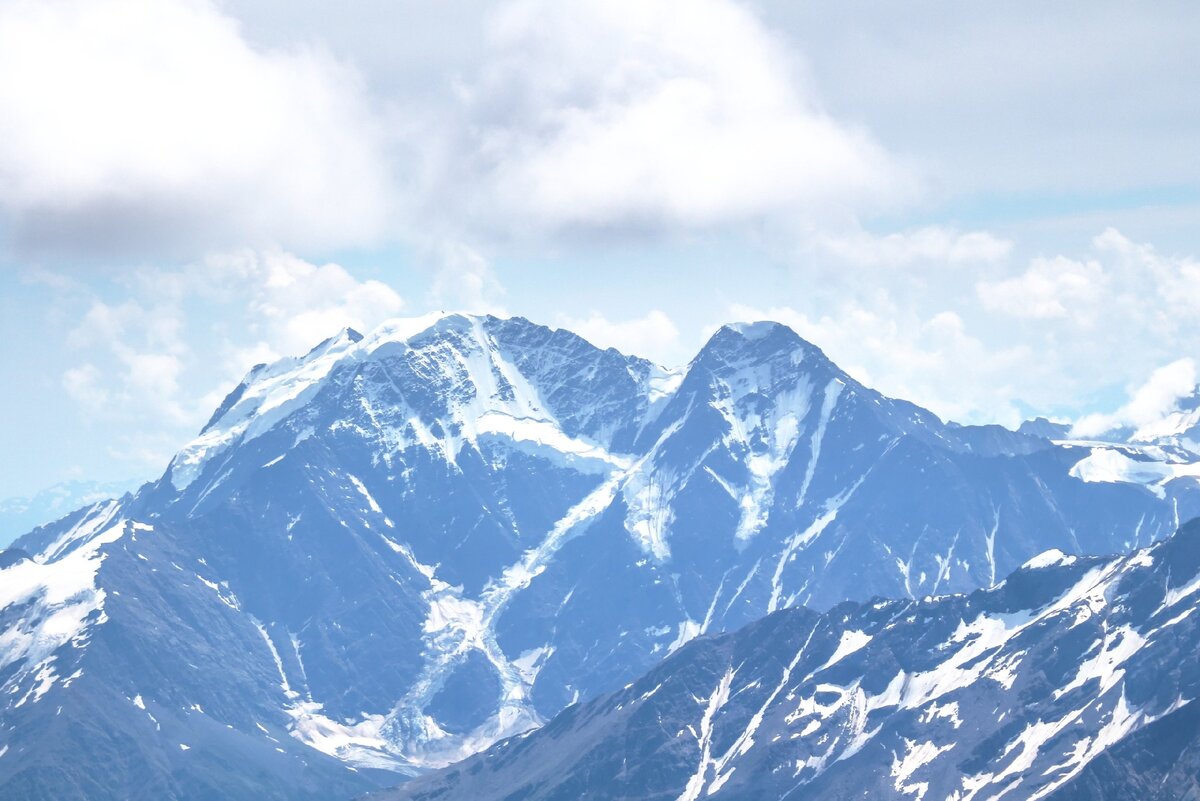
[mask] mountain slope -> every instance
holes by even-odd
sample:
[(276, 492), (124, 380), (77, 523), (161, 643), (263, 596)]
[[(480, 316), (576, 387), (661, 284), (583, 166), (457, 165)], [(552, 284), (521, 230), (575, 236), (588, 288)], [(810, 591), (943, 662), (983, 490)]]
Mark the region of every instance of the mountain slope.
[(1183, 798), (1195, 793), (1197, 719), (1193, 701), (1200, 692), (1200, 521), (1159, 544), (1120, 558), (1076, 558), (1049, 551), (994, 588), (964, 596), (840, 605), (822, 615), (802, 608), (780, 612), (732, 634), (696, 640), (622, 691), (568, 709), (536, 733), (504, 741), (481, 755), (374, 797), (410, 801), (597, 799), (952, 799), (1035, 798), (1068, 799)]
[(1051, 796), (1052, 801), (1083, 801), (1093, 799), (1117, 799), (1138, 798), (1147, 801), (1190, 801), (1200, 797), (1200, 706), (1190, 703), (1129, 736), (1090, 762), (1080, 774)]
[[(0, 783), (54, 797), (127, 797), (133, 771), (150, 771), (160, 798), (261, 798), (263, 786), (292, 797), (357, 792), (391, 775), (441, 766), (549, 719), (569, 704), (618, 688), (700, 633), (732, 630), (771, 611), (802, 604), (821, 610), (878, 595), (913, 598), (986, 586), (1051, 546), (1070, 553), (1107, 552), (1151, 542), (1200, 509), (1196, 479), (1186, 476), (1156, 483), (1082, 480), (1076, 468), (1092, 451), (994, 427), (961, 427), (861, 386), (790, 330), (768, 322), (720, 329), (685, 370), (672, 372), (524, 320), (449, 315), (389, 323), (367, 336), (344, 330), (304, 356), (254, 368), (158, 480), (119, 502), (96, 505), (23, 537), (0, 578), (0, 605)], [(80, 738), (70, 763), (53, 744), (63, 726)], [(145, 736), (122, 738), (130, 715)], [(105, 728), (86, 721), (121, 715)], [(248, 763), (227, 756), (254, 752)]]

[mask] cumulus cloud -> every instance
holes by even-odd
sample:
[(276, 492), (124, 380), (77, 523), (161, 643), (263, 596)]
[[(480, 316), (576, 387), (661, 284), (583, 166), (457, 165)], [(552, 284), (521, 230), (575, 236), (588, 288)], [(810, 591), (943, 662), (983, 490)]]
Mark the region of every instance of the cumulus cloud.
[(917, 263), (955, 266), (974, 263), (991, 263), (1001, 261), (1008, 257), (1013, 248), (1013, 243), (986, 231), (961, 232), (953, 228), (938, 226), (928, 226), (912, 230), (879, 235), (862, 230), (839, 234), (823, 233), (813, 235), (808, 245), (852, 264), (893, 268), (905, 267)]
[(669, 316), (661, 310), (655, 308), (642, 317), (613, 321), (594, 310), (581, 319), (559, 314), (554, 323), (581, 336), (597, 346), (604, 348), (613, 348), (626, 354), (641, 356), (661, 364), (672, 365), (679, 358), (680, 332)]
[(67, 369), (62, 376), (62, 383), (63, 387), (73, 400), (83, 408), (92, 412), (108, 406), (108, 393), (102, 385), (100, 371), (94, 364), (85, 363), (78, 366)]
[[(406, 64), (364, 53), (365, 74), (320, 46), (321, 35), (249, 36), (234, 15), (254, 11), (209, 0), (0, 0), (0, 213), (5, 245), (23, 256), (168, 257), (198, 263), (204, 252), (279, 246), (301, 253), (397, 242), (441, 260), (430, 296), (470, 307), (496, 307), (499, 285), (490, 269), (472, 259), (514, 240), (540, 242), (567, 233), (656, 232), (783, 220), (786, 227), (853, 220), (862, 212), (894, 207), (916, 192), (915, 172), (880, 145), (865, 128), (838, 119), (824, 108), (799, 56), (748, 7), (733, 0), (578, 0), (510, 0), (470, 18), (472, 50), (424, 65), (421, 86), (390, 72)], [(967, 234), (941, 246), (957, 253), (989, 246)], [(430, 247), (431, 240), (474, 244)], [(342, 40), (339, 52), (358, 55)]]
[(319, 49), (308, 47), (267, 50), (248, 45), (235, 22), (208, 0), (5, 0), (0, 11), (0, 199), (15, 246), (38, 250), (149, 252), (284, 241), (296, 246), (331, 246), (362, 243), (380, 235), (387, 213), (390, 188), (381, 133), (358, 74)]
[(95, 298), (67, 337), (68, 346), (89, 356), (90, 360), (65, 371), (62, 382), (68, 394), (90, 414), (100, 417), (118, 416), (133, 419), (148, 412), (156, 419), (167, 424), (180, 424), (189, 421), (191, 416), (180, 393), (181, 358), (188, 350), (177, 310), (165, 304), (148, 304), (139, 299), (128, 299), (116, 305)]
[(1182, 358), (1155, 370), (1143, 385), (1131, 388), (1129, 401), (1114, 412), (1087, 415), (1078, 420), (1072, 428), (1072, 436), (1090, 437), (1125, 428), (1136, 429), (1159, 420), (1179, 408), (1180, 400), (1192, 395), (1197, 389), (1197, 365), (1193, 358)]
[(434, 307), (445, 309), (449, 308), (477, 313), (493, 313), (504, 315), (504, 310), (497, 300), (505, 291), (492, 271), (489, 261), (479, 250), (463, 242), (451, 239), (444, 239), (426, 245), (423, 250), (433, 271), (433, 279), (428, 298)]
[(263, 46), (247, 37), (229, 8), (213, 0), (5, 0), (0, 4), (0, 209), (6, 219), (8, 244), (32, 252), (172, 255), (190, 259), (207, 250), (279, 244), (294, 250), (419, 241), (432, 233), (452, 239), (534, 238), (567, 230), (654, 229), (722, 225), (764, 218), (851, 218), (861, 210), (887, 207), (914, 192), (914, 176), (863, 129), (836, 119), (822, 107), (798, 57), (745, 6), (732, 0), (581, 0), (567, 5), (549, 0), (511, 0), (482, 15), (482, 44), (465, 65), (448, 60), (418, 89), (373, 62), (371, 80), (315, 44)]
[(448, 190), (437, 210), (466, 210), (477, 222), (513, 236), (537, 230), (687, 227), (728, 224), (773, 215), (837, 216), (894, 201), (911, 190), (909, 174), (863, 130), (838, 121), (821, 108), (794, 55), (744, 6), (725, 0), (586, 0), (568, 5), (548, 0), (516, 0), (503, 6), (490, 23), (481, 67), (458, 85), (459, 100), (449, 119), (436, 118), (438, 149), (427, 153), (429, 185)]
[(320, 340), (347, 326), (366, 331), (400, 312), (405, 302), (393, 289), (374, 279), (360, 280), (338, 264), (313, 264), (281, 250), (241, 250), (207, 257), (202, 267), (138, 271), (123, 284), (127, 299), (115, 304), (93, 296), (66, 339), (78, 362), (64, 371), (60, 383), (89, 419), (119, 423), (111, 452), (146, 461), (146, 466), (157, 467), (209, 416), (223, 395), (254, 364), (303, 353)]
[(214, 281), (222, 284), (221, 295), (225, 301), (237, 303), (239, 298), (245, 298), (245, 332), (258, 339), (254, 346), (259, 357), (302, 354), (317, 342), (344, 327), (351, 327), (366, 332), (382, 321), (399, 313), (405, 302), (394, 289), (377, 279), (359, 280), (338, 264), (315, 265), (289, 253), (277, 250), (263, 251), (244, 249), (229, 253), (210, 255), (200, 276), (194, 280), (192, 291), (203, 292), (202, 286)]
[(1150, 244), (1134, 242), (1116, 229), (1108, 228), (1091, 241), (1092, 257), (1084, 259), (1059, 256), (1033, 259), (1024, 273), (1004, 278), (979, 280), (975, 288), (986, 308), (1012, 316), (1039, 319), (1061, 319), (1068, 322), (1087, 324), (1098, 314), (1113, 322), (1125, 316), (1154, 328), (1156, 333), (1165, 334), (1189, 328), (1196, 320), (1195, 310), (1200, 308), (1200, 263), (1191, 257), (1162, 254)]
[(1014, 316), (1038, 319), (1063, 318), (1073, 316), (1081, 322), (1090, 322), (1095, 312), (1095, 305), (1102, 295), (1107, 277), (1101, 264), (1095, 260), (1080, 261), (1061, 256), (1050, 258), (1035, 258), (1026, 271), (1014, 277), (993, 281), (982, 281), (977, 284), (977, 292), (985, 308)]
[(1200, 307), (1200, 262), (1193, 257), (1164, 254), (1149, 244), (1134, 242), (1114, 228), (1108, 228), (1093, 240), (1094, 249), (1113, 264), (1112, 270), (1117, 276), (1111, 301), (1127, 308), (1136, 307), (1158, 331), (1166, 332), (1180, 326), (1191, 327), (1197, 324), (1197, 311)]

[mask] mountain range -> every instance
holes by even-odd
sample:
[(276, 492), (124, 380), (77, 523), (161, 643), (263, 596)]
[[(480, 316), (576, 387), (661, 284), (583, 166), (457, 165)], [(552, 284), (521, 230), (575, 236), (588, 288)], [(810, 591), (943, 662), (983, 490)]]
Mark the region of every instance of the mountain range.
[[(825, 626), (856, 609), (871, 633), (901, 607), (949, 603), (922, 599), (991, 587), (1047, 549), (1076, 557), (1146, 548), (1200, 511), (1195, 422), (1184, 408), (1158, 428), (1086, 442), (1064, 431), (957, 425), (859, 384), (791, 330), (771, 322), (725, 326), (682, 369), (670, 370), (519, 318), (437, 315), (388, 323), (365, 336), (347, 329), (301, 356), (254, 368), (156, 480), (125, 497), (93, 504), (22, 536), (0, 559), (0, 792), (14, 798), (344, 798), (452, 763), (552, 721), (545, 733), (639, 676), (742, 640), (701, 635)], [(956, 601), (987, 606), (1004, 590)], [(872, 618), (872, 598), (898, 598)]]

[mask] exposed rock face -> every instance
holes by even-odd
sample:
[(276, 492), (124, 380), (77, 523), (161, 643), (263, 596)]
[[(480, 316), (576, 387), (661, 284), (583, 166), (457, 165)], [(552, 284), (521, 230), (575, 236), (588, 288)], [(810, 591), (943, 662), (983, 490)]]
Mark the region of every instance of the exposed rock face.
[(1193, 798), (1197, 789), (1200, 668), (1200, 522), (1193, 522), (1165, 542), (1120, 558), (1077, 558), (1054, 552), (1032, 561), (994, 589), (930, 600), (842, 604), (822, 614), (803, 609), (785, 610), (728, 635), (699, 638), (621, 691), (569, 708), (540, 730), (499, 744), (487, 752), (373, 798), (396, 801), (682, 799), (973, 799), (1024, 798), (1070, 799)]

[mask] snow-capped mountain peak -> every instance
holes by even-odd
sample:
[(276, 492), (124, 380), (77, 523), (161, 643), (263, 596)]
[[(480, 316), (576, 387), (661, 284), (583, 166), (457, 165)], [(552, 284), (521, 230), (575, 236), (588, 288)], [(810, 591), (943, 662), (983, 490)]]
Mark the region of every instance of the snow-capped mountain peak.
[[(540, 395), (540, 387), (503, 353), (495, 329), (532, 326), (526, 323), (461, 314), (442, 314), (387, 321), (365, 336), (348, 329), (318, 345), (302, 358), (288, 358), (252, 369), (197, 438), (182, 449), (171, 465), (170, 476), (175, 488), (183, 490), (234, 443), (251, 441), (293, 416), (310, 414), (309, 404), (322, 394), (344, 390), (355, 393), (356, 409), (338, 408), (345, 416), (364, 415), (395, 448), (412, 441), (438, 451), (452, 463), (463, 443), (474, 443), (480, 436), (499, 435), (556, 449), (571, 457), (613, 462), (606, 450), (613, 430), (577, 432), (554, 416), (551, 402)], [(625, 359), (641, 373), (632, 377), (663, 396), (673, 387), (670, 374), (639, 360)], [(386, 380), (363, 380), (356, 386), (337, 387), (368, 361), (374, 374)], [(380, 404), (381, 395), (397, 395)]]

